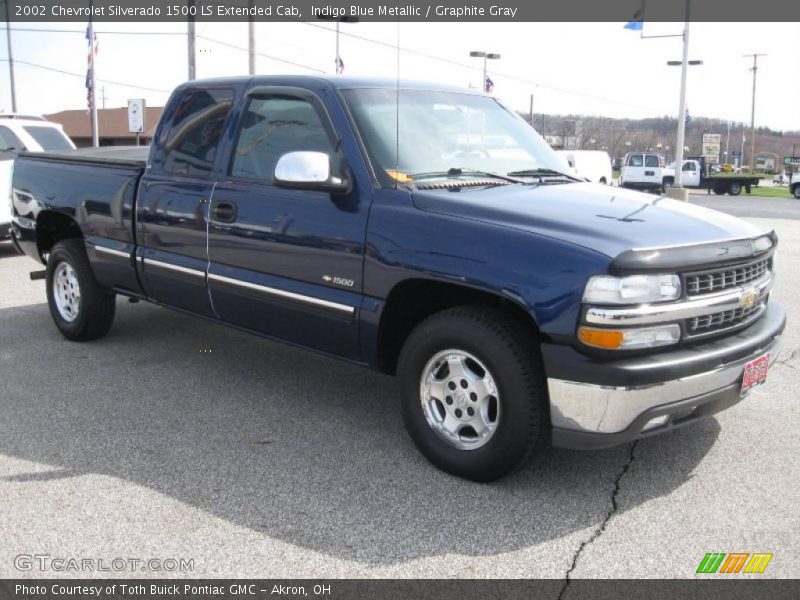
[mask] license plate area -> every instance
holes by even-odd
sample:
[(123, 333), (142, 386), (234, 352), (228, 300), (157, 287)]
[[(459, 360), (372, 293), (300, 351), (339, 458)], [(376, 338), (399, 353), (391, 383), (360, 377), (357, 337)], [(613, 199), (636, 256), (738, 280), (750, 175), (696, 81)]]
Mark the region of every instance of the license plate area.
[(740, 393), (742, 397), (747, 394), (754, 388), (766, 382), (768, 369), (769, 367), (771, 354), (769, 352), (761, 356), (748, 362), (744, 366), (744, 370)]

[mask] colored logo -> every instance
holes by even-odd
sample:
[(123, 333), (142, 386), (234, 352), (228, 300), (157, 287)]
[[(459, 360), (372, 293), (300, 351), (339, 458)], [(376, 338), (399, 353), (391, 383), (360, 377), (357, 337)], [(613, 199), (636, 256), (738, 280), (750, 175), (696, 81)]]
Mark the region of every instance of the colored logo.
[(697, 568), (696, 573), (709, 574), (731, 574), (746, 573), (759, 574), (764, 572), (767, 566), (773, 557), (773, 553), (706, 553), (703, 559)]

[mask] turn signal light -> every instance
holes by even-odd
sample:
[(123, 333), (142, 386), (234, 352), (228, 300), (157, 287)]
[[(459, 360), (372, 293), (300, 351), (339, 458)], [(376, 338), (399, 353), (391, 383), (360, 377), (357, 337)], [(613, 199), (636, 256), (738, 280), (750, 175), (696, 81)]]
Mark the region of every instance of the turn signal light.
[(616, 349), (620, 347), (624, 339), (624, 335), (622, 331), (614, 330), (596, 329), (585, 327), (581, 327), (578, 332), (579, 338), (582, 342), (590, 346), (607, 349)]

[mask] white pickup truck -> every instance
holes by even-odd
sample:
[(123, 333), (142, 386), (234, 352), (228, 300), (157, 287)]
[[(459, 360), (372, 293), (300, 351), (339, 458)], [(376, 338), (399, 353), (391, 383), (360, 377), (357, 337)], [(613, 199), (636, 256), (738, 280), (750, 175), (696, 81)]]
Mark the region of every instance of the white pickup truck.
[(11, 220), (11, 195), (14, 160), (18, 152), (22, 151), (35, 152), (58, 151), (76, 148), (64, 131), (61, 125), (44, 119), (44, 117), (13, 114), (0, 114), (0, 240), (6, 239), (9, 235)]
[[(666, 165), (663, 156), (652, 153), (628, 153), (624, 159), (620, 177), (620, 186), (664, 193), (675, 182), (675, 164)], [(683, 188), (708, 189), (717, 194), (739, 195), (743, 189), (749, 194), (752, 187), (758, 186), (759, 181), (757, 177), (738, 174), (711, 174), (703, 157), (690, 157), (683, 161), (681, 181)]]

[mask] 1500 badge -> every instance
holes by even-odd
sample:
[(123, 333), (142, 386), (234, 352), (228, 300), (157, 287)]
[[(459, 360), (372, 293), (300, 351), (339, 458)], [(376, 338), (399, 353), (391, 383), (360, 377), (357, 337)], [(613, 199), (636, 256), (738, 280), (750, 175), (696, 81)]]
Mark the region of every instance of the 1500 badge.
[(354, 280), (350, 279), (347, 279), (335, 276), (324, 275), (322, 278), (325, 282), (346, 287), (354, 287)]

